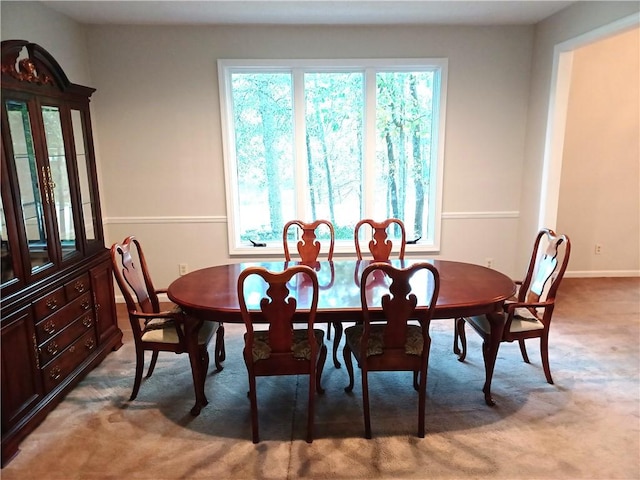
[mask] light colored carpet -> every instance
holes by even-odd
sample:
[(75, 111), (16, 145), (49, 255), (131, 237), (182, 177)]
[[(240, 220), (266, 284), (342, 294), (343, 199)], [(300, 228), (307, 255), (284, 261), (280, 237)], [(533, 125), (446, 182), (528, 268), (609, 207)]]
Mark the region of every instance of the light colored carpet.
[(315, 442), (305, 443), (307, 377), (278, 377), (258, 379), (261, 444), (252, 444), (246, 373), (241, 354), (243, 326), (227, 325), (227, 356), (224, 372), (208, 375), (206, 390), (210, 403), (196, 419), (189, 415), (194, 396), (187, 356), (162, 353), (152, 379), (143, 382), (137, 401), (129, 402), (135, 358), (127, 321), (122, 318), (126, 344), (97, 367), (21, 445), (21, 452), (1, 471), (2, 480), (51, 479), (71, 480), (110, 479), (424, 479), (428, 478), (529, 479), (640, 479), (640, 386), (639, 382), (640, 278), (626, 279), (566, 279), (561, 288), (551, 333), (550, 362), (555, 385), (547, 384), (540, 364), (538, 341), (527, 343), (532, 364), (522, 362), (517, 344), (502, 344), (493, 381), (494, 408), (485, 406), (482, 393), (484, 372), (479, 338), (468, 328), (469, 354), (464, 364), (451, 352), (453, 320), (432, 322), (433, 341), (429, 367), (425, 439), (417, 438), (417, 396), (408, 373), (374, 373), (370, 379), (373, 440), (364, 440), (359, 370), (353, 394), (343, 392), (348, 379), (345, 369), (335, 369), (328, 360), (322, 380), (327, 392), (316, 399)]

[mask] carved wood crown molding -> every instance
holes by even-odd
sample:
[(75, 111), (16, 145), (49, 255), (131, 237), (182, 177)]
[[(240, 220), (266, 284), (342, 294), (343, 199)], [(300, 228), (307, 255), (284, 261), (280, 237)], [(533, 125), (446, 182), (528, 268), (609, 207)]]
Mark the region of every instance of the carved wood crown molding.
[(2, 74), (7, 74), (15, 78), (20, 81), (24, 81), (41, 85), (54, 85), (53, 79), (45, 73), (39, 74), (34, 63), (28, 58), (24, 58), (17, 63), (18, 69), (14, 63), (6, 64), (2, 64)]

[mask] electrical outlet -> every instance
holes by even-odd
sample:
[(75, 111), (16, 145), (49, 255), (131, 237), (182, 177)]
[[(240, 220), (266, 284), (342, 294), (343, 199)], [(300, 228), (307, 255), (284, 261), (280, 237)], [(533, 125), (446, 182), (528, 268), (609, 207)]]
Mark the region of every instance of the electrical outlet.
[(596, 255), (600, 255), (602, 252), (602, 245), (600, 244), (595, 244), (594, 251), (594, 252)]
[(487, 258), (486, 257), (485, 262), (487, 268), (492, 268), (493, 266), (493, 259), (491, 258)]
[(179, 264), (179, 275), (184, 275), (188, 273), (188, 265), (183, 263), (181, 264)]

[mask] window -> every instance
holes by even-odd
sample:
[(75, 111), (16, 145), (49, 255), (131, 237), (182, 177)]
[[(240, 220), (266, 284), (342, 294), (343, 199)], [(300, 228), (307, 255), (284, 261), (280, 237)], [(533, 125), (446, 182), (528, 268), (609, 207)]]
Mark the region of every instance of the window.
[(251, 253), (253, 242), (266, 244), (268, 250), (282, 250), (282, 226), (292, 218), (307, 221), (322, 218), (331, 221), (335, 226), (337, 251), (353, 251), (353, 227), (362, 218), (381, 220), (391, 217), (400, 218), (405, 224), (408, 240), (419, 240), (409, 248), (424, 252), (439, 250), (444, 127), (447, 62), (443, 59), (412, 59), (408, 60), (288, 61), (219, 60), (219, 68), (227, 197), (230, 253)]

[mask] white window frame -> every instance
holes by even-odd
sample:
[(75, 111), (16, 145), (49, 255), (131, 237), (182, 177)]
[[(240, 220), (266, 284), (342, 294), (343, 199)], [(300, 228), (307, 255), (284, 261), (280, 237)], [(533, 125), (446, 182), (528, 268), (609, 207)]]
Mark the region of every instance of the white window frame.
[[(306, 127), (304, 113), (304, 91), (301, 87), (304, 72), (317, 72), (363, 71), (365, 94), (363, 134), (363, 203), (365, 212), (371, 211), (373, 202), (370, 193), (374, 187), (374, 178), (370, 173), (375, 164), (376, 146), (376, 90), (375, 73), (382, 71), (435, 71), (439, 89), (439, 97), (434, 101), (435, 119), (433, 127), (437, 144), (432, 153), (432, 174), (435, 168), (435, 174), (430, 177), (435, 186), (429, 189), (429, 204), (434, 206), (428, 217), (433, 233), (433, 242), (406, 245), (406, 254), (436, 253), (440, 251), (442, 209), (448, 64), (448, 58), (413, 58), (409, 59), (333, 59), (293, 60), (277, 59), (273, 60), (257, 59), (219, 59), (217, 63), (221, 114), (222, 141), (227, 213), (229, 256), (259, 256), (283, 254), (282, 241), (268, 243), (266, 247), (257, 248), (250, 245), (237, 245), (236, 220), (238, 209), (236, 153), (231, 91), (231, 74), (264, 70), (265, 73), (288, 72), (292, 74), (293, 88), (294, 146), (293, 150), (295, 167), (299, 166), (299, 159), (305, 156), (304, 142), (299, 140)], [(335, 254), (355, 254), (354, 242), (336, 241)], [(296, 168), (295, 178), (298, 186), (305, 185), (306, 169)], [(304, 211), (304, 200), (297, 196), (297, 211)], [(315, 220), (301, 215), (297, 218), (306, 221)]]

